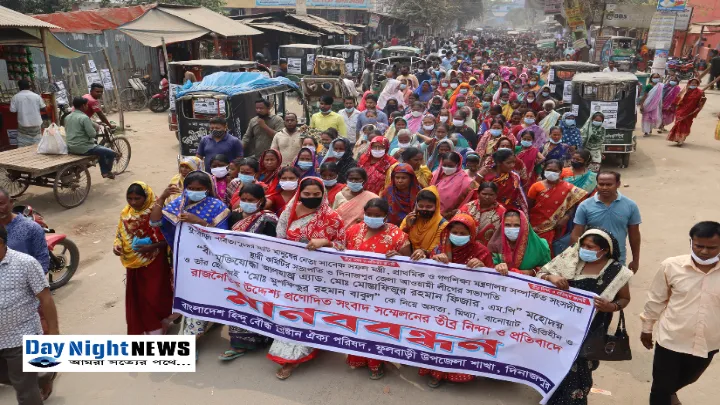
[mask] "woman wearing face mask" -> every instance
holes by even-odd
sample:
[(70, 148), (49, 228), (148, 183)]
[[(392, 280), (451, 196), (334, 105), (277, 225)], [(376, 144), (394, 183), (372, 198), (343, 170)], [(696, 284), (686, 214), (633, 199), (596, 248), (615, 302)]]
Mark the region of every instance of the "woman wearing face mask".
[(529, 76), (529, 80), (528, 83), (530, 87), (530, 90), (534, 92), (539, 92), (541, 88), (539, 83), (540, 79), (539, 75), (536, 73), (534, 73)]
[(410, 82), (406, 79), (401, 79), (400, 82), (401, 83), (399, 89), (403, 95), (403, 97), (404, 105), (408, 105), (409, 100), (409, 96), (413, 94), (414, 90), (413, 86), (412, 88), (412, 83)]
[(535, 183), (538, 175), (542, 170), (540, 163), (546, 159), (539, 150), (533, 146), (535, 135), (533, 131), (525, 131), (522, 136), (520, 144), (516, 148), (516, 156), (518, 161), (522, 164), (524, 172), (527, 173), (527, 177), (523, 182), (523, 188), (526, 192), (531, 185)]
[(586, 191), (562, 180), (561, 175), (563, 167), (561, 162), (557, 160), (546, 160), (544, 167), (544, 179), (533, 184), (528, 191), (527, 196), (530, 209), (529, 220), (533, 229), (539, 236), (547, 241), (551, 248), (555, 239), (564, 236), (567, 226), (578, 203), (582, 201), (587, 195)]
[[(385, 111), (389, 100), (395, 100), (395, 105), (394, 110), (404, 106), (404, 96), (400, 88), (401, 82), (395, 79), (388, 79), (383, 90), (378, 98), (377, 104), (377, 108), (381, 110)], [(392, 111), (385, 113), (389, 116)]]
[(377, 127), (373, 124), (369, 124), (364, 126), (363, 126), (361, 130), (362, 134), (358, 140), (353, 148), (352, 157), (353, 155), (354, 161), (358, 159), (368, 151), (370, 146), (370, 141), (374, 136), (373, 134)]
[(389, 212), (387, 216), (387, 222), (398, 226), (402, 221), (413, 209), (414, 202), (418, 193), (421, 189), (419, 185), (414, 171), (410, 165), (402, 163), (396, 165), (391, 172), (391, 183), (379, 196), (389, 204)]
[(440, 205), (440, 196), (435, 186), (431, 186), (422, 190), (417, 196), (413, 211), (407, 215), (400, 225), (400, 229), (408, 235), (410, 240), (412, 253), (410, 257), (413, 260), (419, 260), (431, 257), (432, 253), (440, 243), (440, 235), (447, 225), (447, 220), (442, 217)]
[(471, 130), (474, 136), (472, 137), (477, 138), (477, 123), (473, 116), (474, 112), (472, 108), (466, 105), (459, 110), (464, 114), (465, 118), (465, 124), (464, 122), (465, 127)]
[(499, 89), (494, 93), (493, 98), (493, 102), (497, 104), (499, 103), (501, 98), (503, 95), (507, 96), (508, 102), (517, 98), (517, 94), (512, 90), (512, 87), (508, 81), (503, 81), (501, 84)]
[(565, 112), (559, 122), (559, 126), (562, 132), (562, 143), (566, 144), (574, 148), (574, 150), (579, 150), (582, 146), (582, 139), (580, 129), (576, 124), (576, 119), (575, 115), (571, 112)]
[(203, 163), (201, 159), (195, 156), (185, 157), (178, 163), (178, 174), (174, 175), (170, 180), (169, 184), (174, 186), (178, 191), (176, 194), (169, 196), (168, 201), (172, 201), (174, 199), (178, 197), (181, 191), (184, 187), (184, 180), (187, 175), (192, 172), (199, 170), (203, 167)]
[(382, 110), (388, 117), (392, 117), (393, 114), (397, 112), (399, 116), (402, 116), (404, 113), (403, 107), (400, 104), (398, 100), (394, 98), (390, 98), (387, 102), (385, 106)]
[(228, 168), (229, 162), (225, 155), (220, 154), (213, 156), (211, 163), (211, 172), (216, 188), (218, 196), (221, 200), (225, 201), (225, 195), (228, 184), (231, 179), (228, 178)]
[(521, 89), (522, 89), (518, 94), (517, 98), (522, 102), (524, 102), (527, 95), (530, 90), (530, 86), (526, 83), (522, 85)]
[(449, 86), (450, 87), (445, 90), (444, 98), (449, 101), (458, 88), (460, 84), (460, 80), (456, 77), (453, 77), (449, 79)]
[(330, 146), (330, 149), (321, 163), (328, 163), (333, 162), (337, 165), (338, 179), (338, 183), (344, 183), (346, 179), (346, 174), (349, 169), (357, 166), (356, 162), (352, 157), (353, 153), (349, 141), (345, 138), (338, 138), (333, 141)]
[(569, 145), (562, 143), (562, 130), (558, 127), (553, 127), (550, 131), (548, 142), (542, 147), (541, 153), (545, 158), (547, 160), (557, 160), (563, 163), (563, 167), (569, 162), (571, 154), (571, 150)]
[(599, 171), (602, 158), (602, 154), (606, 131), (603, 125), (604, 120), (604, 116), (601, 112), (597, 112), (592, 115), (591, 119), (587, 121), (581, 130), (582, 144), (582, 149), (587, 150), (591, 153), (592, 158), (592, 162), (589, 169), (596, 172)]
[(706, 101), (705, 92), (698, 87), (700, 83), (698, 79), (690, 79), (687, 86), (678, 97), (678, 107), (675, 114), (675, 124), (668, 135), (667, 140), (672, 142), (676, 142), (681, 147), (685, 140), (690, 134), (691, 127), (694, 120), (697, 115), (703, 107)]
[(547, 101), (551, 101), (555, 102), (551, 95), (551, 92), (549, 86), (543, 86), (541, 90), (539, 90), (536, 94), (536, 100), (540, 105), (544, 107), (544, 103)]
[(316, 170), (317, 166), (315, 154), (310, 148), (303, 147), (298, 154), (295, 159), (293, 163), (294, 167), (298, 168), (301, 174), (301, 178), (310, 177), (316, 177), (317, 175)]
[(419, 102), (412, 103), (412, 109), (411, 113), (404, 116), (407, 124), (406, 128), (410, 130), (412, 133), (416, 133), (421, 130), (422, 126), (424, 112), (425, 108), (423, 103)]
[(433, 118), (438, 117), (441, 111), (447, 102), (442, 96), (434, 95), (429, 105), (429, 107), (427, 112), (433, 116)]
[(410, 147), (419, 147), (422, 141), (419, 135), (413, 135), (408, 129), (402, 129), (398, 134), (391, 143), (390, 150), (390, 155), (394, 158), (400, 161), (401, 157), (401, 153), (405, 150)]
[(338, 170), (337, 165), (333, 162), (326, 162), (321, 165), (319, 171), (325, 187), (327, 191), (327, 195), (328, 201), (331, 206), (334, 204), (336, 195), (343, 189), (345, 188), (345, 183), (338, 183)]
[[(307, 250), (314, 250), (324, 247), (333, 247), (339, 250), (344, 249), (345, 239), (345, 226), (340, 215), (331, 208), (328, 204), (325, 188), (321, 179), (316, 177), (303, 178), (299, 183), (298, 190), (286, 209), (280, 216), (276, 229), (278, 238), (296, 242), (307, 243)], [(267, 357), (282, 366), (275, 375), (279, 379), (284, 380), (290, 377), (294, 369), (302, 363), (313, 359), (317, 353), (316, 349), (298, 344), (276, 339), (270, 348)]]
[(661, 81), (661, 76), (657, 73), (653, 73), (650, 78), (650, 82), (645, 88), (645, 93), (639, 103), (642, 116), (642, 130), (645, 137), (650, 136), (652, 129), (660, 127), (662, 123), (662, 97), (664, 85)]
[(488, 94), (484, 94), (481, 101), (480, 106), (480, 111), (477, 119), (477, 123), (480, 127), (479, 131), (482, 133), (488, 129), (483, 127), (483, 123), (491, 117), (492, 95)]
[(459, 143), (457, 146), (461, 148), (466, 148), (470, 147), (474, 149), (477, 145), (478, 139), (476, 132), (466, 125), (467, 119), (467, 113), (463, 110), (459, 110), (454, 114), (452, 124), (449, 129), (450, 133), (456, 133), (460, 134)]
[(362, 167), (366, 171), (368, 179), (363, 187), (369, 191), (376, 194), (380, 193), (384, 187), (384, 182), (387, 171), (391, 165), (397, 162), (394, 158), (388, 155), (389, 147), (389, 143), (387, 139), (378, 135), (370, 142), (370, 150), (360, 157), (358, 161), (358, 167)]
[(259, 170), (256, 177), (257, 181), (267, 185), (266, 189), (270, 190), (274, 190), (277, 186), (279, 179), (278, 174), (282, 166), (282, 155), (277, 149), (268, 149), (261, 154), (259, 160)]
[[(228, 193), (233, 192), (225, 196), (229, 202), (228, 207), (232, 210), (236, 208), (239, 201), (239, 192), (245, 185), (257, 183), (256, 177), (259, 170), (259, 164), (257, 160), (252, 157), (240, 158), (232, 162), (238, 167), (238, 177), (229, 183), (228, 188)], [(268, 188), (264, 183), (259, 183), (264, 188)]]
[(368, 191), (364, 189), (364, 185), (367, 181), (367, 174), (364, 169), (357, 167), (348, 170), (346, 186), (336, 196), (333, 207), (341, 217), (347, 229), (353, 224), (361, 222), (363, 218), (363, 208), (368, 201), (374, 198), (380, 198), (377, 194)]
[(498, 193), (498, 189), (497, 185), (491, 182), (482, 182), (469, 201), (460, 208), (459, 212), (468, 214), (473, 217), (477, 224), (477, 241), (486, 246), (487, 246), (491, 238), (500, 227), (501, 222), (506, 210), (502, 205), (497, 202)]
[(448, 108), (442, 108), (437, 118), (437, 123), (440, 124), (445, 124), (449, 125), (452, 123), (451, 120), (451, 116)]
[[(493, 267), (492, 256), (486, 247), (476, 239), (477, 231), (477, 225), (472, 216), (462, 213), (458, 213), (448, 222), (440, 237), (440, 243), (433, 253), (432, 259), (445, 264), (451, 263), (465, 265), (472, 269), (480, 267)], [(438, 388), (444, 380), (456, 383), (472, 382), (476, 377), (469, 374), (442, 371), (425, 368), (419, 368), (419, 375), (430, 377), (426, 385), (432, 388)]]
[[(325, 153), (324, 148), (322, 144), (319, 144), (316, 138), (312, 136), (302, 136), (301, 139), (301, 148), (306, 148), (312, 151), (312, 152), (316, 157), (317, 164), (319, 164), (319, 160), (317, 158), (319, 153)], [(296, 156), (293, 162), (297, 159), (297, 154)]]
[(396, 135), (399, 130), (407, 129), (408, 125), (408, 121), (404, 118), (400, 112), (395, 112), (392, 114), (396, 116), (390, 118), (392, 125), (386, 130), (384, 136), (390, 141), (395, 140)]
[(443, 216), (447, 219), (452, 218), (467, 195), (471, 191), (469, 187), (473, 180), (467, 174), (462, 168), (462, 158), (460, 154), (454, 151), (442, 155), (439, 167), (434, 172), (431, 182), (438, 190), (441, 200), (441, 211)]
[(326, 155), (328, 151), (333, 140), (337, 139), (339, 135), (336, 129), (332, 128), (328, 128), (320, 133), (320, 142), (322, 146), (319, 151), (316, 152), (317, 159), (322, 160)]
[(488, 94), (493, 95), (500, 89), (501, 82), (499, 77), (495, 74), (491, 74), (487, 81), (487, 86), (485, 87), (484, 94)]
[[(201, 171), (194, 171), (187, 175), (184, 182), (184, 188), (181, 195), (171, 201), (163, 208), (169, 196), (177, 192), (175, 186), (171, 185), (162, 193), (152, 208), (150, 216), (150, 224), (154, 227), (159, 227), (170, 248), (174, 247), (174, 239), (176, 228), (181, 222), (220, 229), (228, 230), (230, 211), (222, 201), (216, 197), (215, 189), (211, 175)], [(200, 336), (207, 331), (208, 321), (184, 317), (181, 329), (181, 334)]]
[[(468, 95), (471, 93), (472, 89), (468, 83), (460, 83), (459, 85), (453, 92), (449, 99), (448, 105), (452, 115), (459, 108), (464, 107)], [(461, 96), (461, 100), (457, 99)]]
[(429, 80), (424, 80), (420, 85), (414, 92), (420, 102), (425, 103), (429, 102), (433, 95), (434, 90)]
[(278, 174), (278, 185), (273, 189), (268, 189), (266, 209), (271, 210), (277, 215), (280, 215), (284, 210), (286, 205), (294, 195), (301, 176), (299, 169), (293, 166), (281, 168)]
[(514, 171), (516, 163), (516, 158), (513, 151), (503, 149), (495, 152), (492, 157), (495, 163), (492, 169), (484, 176), (483, 180), (495, 183), (498, 187), (498, 201), (507, 208), (515, 208), (528, 213), (527, 201), (522, 188), (522, 182), (519, 174)]
[(521, 124), (523, 128), (517, 133), (516, 138), (518, 140), (522, 139), (522, 134), (526, 131), (532, 131), (535, 133), (535, 137), (534, 146), (539, 149), (545, 144), (547, 138), (546, 133), (541, 127), (536, 124), (536, 113), (531, 110), (526, 112), (523, 118), (522, 124)]
[[(411, 256), (410, 244), (407, 235), (396, 226), (387, 220), (390, 208), (385, 200), (378, 198), (374, 198), (365, 203), (363, 221), (350, 226), (347, 231), (347, 249), (373, 253), (383, 254), (389, 257), (396, 255)], [(367, 366), (370, 371), (370, 380), (378, 380), (384, 377), (384, 361), (348, 354), (346, 362), (353, 369)]]
[(447, 78), (444, 78), (440, 79), (440, 85), (438, 90), (441, 91), (442, 96), (445, 101), (449, 98), (449, 94), (448, 96), (447, 93), (450, 89), (450, 82)]
[(588, 167), (591, 161), (591, 155), (589, 151), (585, 150), (580, 150), (573, 153), (571, 160), (571, 167), (563, 169), (561, 176), (564, 180), (584, 190), (588, 193), (593, 193), (597, 185), (597, 173), (590, 170)]
[(421, 189), (429, 186), (432, 176), (432, 172), (424, 163), (424, 154), (420, 148), (414, 147), (409, 147), (401, 152), (399, 162), (390, 167), (386, 176), (385, 186), (386, 188), (390, 186), (392, 182), (392, 172), (397, 165), (401, 163), (409, 164), (415, 175), (418, 184)]
[(668, 76), (668, 80), (663, 89), (662, 100), (662, 121), (657, 133), (661, 133), (665, 132), (665, 126), (673, 123), (675, 118), (675, 114), (677, 107), (677, 98), (681, 91), (677, 77), (672, 74)]
[(445, 138), (437, 143), (437, 144), (429, 158), (428, 157), (427, 165), (430, 170), (434, 172), (440, 167), (440, 162), (443, 156), (448, 153), (454, 150), (455, 146), (451, 139)]
[(508, 209), (502, 218), (500, 229), (491, 237), (488, 247), (493, 257), (496, 271), (502, 274), (507, 275), (511, 271), (527, 275), (534, 276), (540, 268), (551, 260), (550, 250), (546, 241), (535, 234), (527, 219), (526, 215), (522, 211), (514, 209)]
[[(589, 229), (582, 235), (577, 244), (566, 250), (541, 269), (537, 276), (563, 290), (572, 287), (599, 295), (594, 300), (594, 305), (597, 312), (589, 328), (589, 336), (598, 333), (606, 335), (614, 313), (628, 306), (631, 298), (628, 282), (634, 273), (619, 262), (619, 242), (607, 231), (599, 229)], [(547, 403), (551, 405), (575, 404), (580, 405), (587, 405), (589, 392), (593, 385), (592, 372), (599, 367), (599, 362), (578, 356), (567, 374)]]
[[(495, 164), (493, 157), (494, 153), (500, 150), (504, 150), (516, 152), (516, 147), (512, 138), (503, 136), (498, 139), (493, 148), (493, 152), (484, 161), (480, 171), (480, 175), (483, 176), (491, 171)], [(528, 174), (522, 161), (516, 156), (514, 172), (520, 176), (521, 182), (524, 186), (528, 179)]]
[[(272, 237), (276, 236), (277, 215), (271, 211), (265, 210), (266, 200), (264, 188), (256, 184), (250, 184), (242, 189), (240, 196), (240, 202), (241, 218), (231, 228), (235, 231), (253, 233)], [(217, 358), (221, 361), (230, 361), (239, 358), (248, 352), (265, 347), (272, 342), (272, 338), (235, 326), (229, 326), (230, 349), (224, 352)]]
[(481, 166), (483, 166), (488, 157), (494, 153), (497, 143), (501, 137), (509, 134), (509, 132), (501, 120), (495, 119), (490, 125), (490, 127), (479, 140), (476, 150), (477, 154), (481, 157)]

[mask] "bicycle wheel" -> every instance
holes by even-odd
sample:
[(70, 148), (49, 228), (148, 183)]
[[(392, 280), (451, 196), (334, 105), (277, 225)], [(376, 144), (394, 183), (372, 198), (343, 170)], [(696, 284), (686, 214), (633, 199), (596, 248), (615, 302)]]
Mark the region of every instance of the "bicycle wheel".
[(124, 173), (128, 166), (131, 156), (131, 148), (130, 143), (127, 138), (120, 136), (114, 136), (109, 144), (107, 142), (103, 145), (111, 149), (116, 152), (118, 156), (115, 160), (112, 170), (114, 174), (119, 174)]
[(120, 99), (124, 109), (127, 111), (135, 111), (135, 101), (134, 103), (135, 92), (133, 88), (128, 87), (124, 89), (120, 92)]
[(146, 91), (140, 91), (136, 90), (135, 92), (134, 90), (134, 111), (139, 111), (144, 110), (147, 106), (148, 102), (148, 98), (146, 93), (144, 92)]

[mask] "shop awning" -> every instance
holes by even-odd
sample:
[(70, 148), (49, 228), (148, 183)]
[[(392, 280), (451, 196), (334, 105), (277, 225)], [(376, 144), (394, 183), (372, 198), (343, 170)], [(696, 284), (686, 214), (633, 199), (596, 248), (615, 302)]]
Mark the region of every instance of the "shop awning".
[(162, 45), (162, 38), (168, 43), (192, 40), (211, 33), (215, 33), (225, 37), (258, 35), (263, 33), (256, 29), (212, 11), (203, 7), (191, 7), (162, 5), (149, 10), (145, 14), (134, 20), (119, 27), (119, 30), (134, 38), (146, 46), (157, 47)]
[(240, 20), (246, 25), (265, 31), (273, 31), (313, 37), (319, 37), (323, 35), (321, 33), (304, 29), (297, 26), (280, 21), (276, 21), (272, 16), (259, 16), (255, 17), (238, 19), (235, 20)]
[(43, 48), (41, 30), (46, 30), (47, 51), (50, 55), (67, 59), (76, 58), (84, 55), (84, 53), (75, 50), (67, 46), (50, 32), (51, 29), (60, 29), (57, 26), (9, 9), (4, 7), (0, 6), (0, 45), (23, 45)]
[(692, 26), (696, 26), (699, 27), (703, 26), (710, 27), (720, 27), (720, 20), (712, 20), (714, 21), (702, 22), (698, 22), (692, 23)]

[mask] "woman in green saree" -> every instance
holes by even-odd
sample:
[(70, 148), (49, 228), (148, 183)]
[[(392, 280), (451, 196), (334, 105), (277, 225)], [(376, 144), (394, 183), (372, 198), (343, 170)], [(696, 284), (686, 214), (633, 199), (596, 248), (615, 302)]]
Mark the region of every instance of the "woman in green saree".
[(597, 173), (588, 169), (591, 162), (591, 152), (585, 149), (582, 149), (574, 152), (571, 159), (571, 167), (562, 169), (561, 178), (577, 187), (587, 191), (589, 195), (593, 193), (597, 185)]
[(537, 271), (551, 260), (550, 250), (547, 241), (539, 237), (533, 230), (526, 216), (523, 212), (513, 208), (508, 208), (502, 219), (501, 227), (495, 233), (489, 242), (488, 247), (492, 255), (496, 270), (503, 275), (507, 275), (509, 271), (532, 276), (536, 275)]

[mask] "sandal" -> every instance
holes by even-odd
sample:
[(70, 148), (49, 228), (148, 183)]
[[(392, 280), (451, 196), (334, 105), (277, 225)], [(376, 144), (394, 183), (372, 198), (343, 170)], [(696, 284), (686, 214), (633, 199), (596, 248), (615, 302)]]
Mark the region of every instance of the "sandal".
[(431, 388), (438, 388), (441, 384), (442, 381), (434, 378), (430, 378), (430, 380), (428, 380), (427, 385)]
[(279, 379), (282, 380), (285, 380), (289, 378), (292, 374), (294, 369), (298, 367), (298, 364), (287, 364), (283, 366), (276, 372), (275, 376)]
[(368, 377), (372, 380), (378, 380), (382, 379), (385, 375), (383, 366), (380, 366), (377, 371), (370, 370), (370, 377)]
[(107, 173), (102, 175), (103, 178), (114, 180), (115, 179), (115, 175), (111, 172), (112, 173)]
[(231, 361), (240, 357), (244, 356), (247, 352), (245, 349), (240, 349), (243, 350), (242, 352), (232, 349), (226, 351), (217, 358), (221, 361)]

